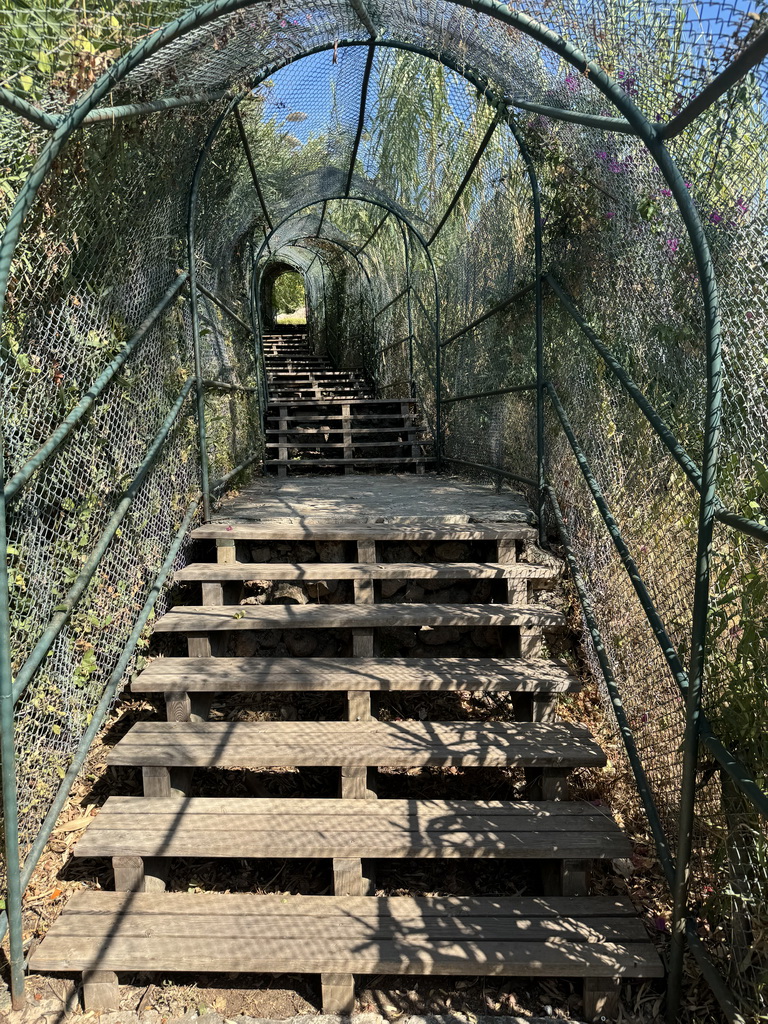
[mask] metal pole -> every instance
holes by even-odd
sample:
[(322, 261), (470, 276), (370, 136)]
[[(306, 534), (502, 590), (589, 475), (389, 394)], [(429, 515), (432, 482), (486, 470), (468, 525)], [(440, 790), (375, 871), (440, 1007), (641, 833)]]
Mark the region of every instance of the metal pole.
[(178, 276), (120, 351), (94, 382), (86, 393), (74, 407), (47, 441), (6, 484), (4, 490), (6, 501), (12, 500), (19, 490), (43, 464), (49, 456), (59, 449), (64, 440), (81, 421), (161, 315), (178, 294), (188, 275), (184, 272)]
[(497, 113), (491, 122), (457, 190), (438, 224), (434, 230), (427, 244), (431, 246), (434, 241), (460, 199), (468, 184), (474, 171), (487, 147), (499, 123), (499, 114)]
[(361, 86), (360, 107), (356, 134), (353, 146), (345, 191), (345, 197), (349, 196), (353, 178), (355, 165), (363, 131), (366, 112), (368, 90), (373, 62), (375, 55), (375, 46), (372, 42), (369, 47)]
[(410, 240), (407, 229), (400, 223), (403, 240), (406, 284), (407, 308), (408, 339), (409, 349), (408, 355), (409, 363), (409, 397), (414, 398), (416, 393), (414, 375), (413, 321), (411, 295), (412, 285), (410, 267)]
[(192, 333), (194, 369), (196, 384), (196, 404), (200, 455), (201, 487), (203, 498), (204, 521), (209, 523), (211, 516), (211, 501), (208, 452), (205, 419), (205, 393), (200, 340), (197, 275), (195, 245), (195, 233), (198, 190), (205, 163), (223, 122), (231, 111), (236, 108), (238, 100), (234, 98), (216, 120), (200, 152), (193, 174), (189, 197), (187, 225), (187, 249), (190, 301), (190, 313)]
[(530, 184), (534, 219), (534, 241), (535, 337), (536, 393), (536, 436), (538, 495), (538, 521), (539, 543), (543, 545), (546, 541), (545, 510), (546, 459), (544, 410), (545, 400), (544, 349), (543, 320), (543, 235), (540, 188), (534, 162), (522, 136), (513, 120), (509, 120), (508, 124), (517, 144), (528, 174)]
[(442, 347), (446, 347), (455, 341), (503, 310), (516, 301), (523, 297), (529, 292), (535, 289), (535, 281), (532, 281), (519, 289), (506, 299), (499, 303), (464, 327), (451, 335), (442, 342)]
[[(174, 564), (176, 557), (197, 509), (201, 495), (191, 500), (169, 550), (148, 594), (144, 604), (86, 730), (80, 740), (69, 768), (60, 784), (52, 804), (34, 842), (28, 851), (21, 874), (21, 888), (25, 889), (54, 828), (59, 814), (90, 750), (91, 745), (102, 725), (114, 697), (165, 581)], [(4, 936), (7, 920), (0, 915), (0, 942)]]
[(266, 222), (270, 230), (274, 227), (268, 212), (256, 169), (249, 143), (238, 105), (234, 107), (234, 114), (242, 146), (246, 156), (255, 190)]
[[(24, 1000), (23, 939), (16, 775), (13, 684), (10, 644), (10, 620), (7, 554), (6, 505), (4, 494), (0, 491), (0, 746), (5, 865), (7, 878), (6, 903), (10, 934), (10, 974), (12, 1005), (14, 1010), (21, 1010)], [(4, 480), (4, 456), (2, 443), (0, 441), (0, 480)]]

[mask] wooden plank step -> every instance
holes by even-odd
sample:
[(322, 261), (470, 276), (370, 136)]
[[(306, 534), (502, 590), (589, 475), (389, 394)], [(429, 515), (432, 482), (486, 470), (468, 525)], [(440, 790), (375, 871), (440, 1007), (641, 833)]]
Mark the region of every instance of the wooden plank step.
[(375, 448), (379, 449), (402, 448), (409, 448), (416, 444), (422, 445), (428, 443), (414, 439), (409, 439), (394, 441), (374, 441), (362, 442), (353, 440), (349, 443), (341, 442), (331, 442), (320, 440), (313, 442), (301, 442), (289, 441), (286, 437), (285, 441), (267, 441), (266, 449), (285, 447), (300, 450), (332, 449), (357, 448)]
[(364, 721), (344, 722), (163, 722), (137, 722), (107, 755), (108, 764), (161, 767), (215, 766), (226, 767), (322, 766), (377, 767), (456, 766), (518, 766), (547, 768), (602, 767), (607, 759), (586, 728), (569, 723), (481, 722), (395, 722)]
[(293, 896), (222, 893), (113, 893), (88, 890), (76, 893), (32, 955), (30, 965), (35, 972), (59, 971), (312, 972), (354, 972), (365, 974), (504, 975), (594, 977), (661, 977), (661, 963), (629, 901), (609, 898), (446, 898)]
[(342, 580), (419, 579), (445, 579), (449, 580), (490, 578), (509, 579), (553, 579), (553, 572), (550, 568), (522, 562), (506, 563), (363, 563), (324, 562), (310, 563), (206, 563), (191, 563), (174, 574), (175, 581), (209, 581), (288, 580), (311, 581), (338, 579)]
[[(299, 424), (338, 422), (348, 422), (353, 430), (356, 424), (370, 424), (371, 419), (380, 420), (398, 420), (402, 422), (410, 422), (409, 417), (404, 417), (401, 412), (396, 413), (364, 412), (352, 413), (351, 417), (347, 418), (341, 414), (323, 414), (319, 415), (301, 414), (292, 415), (290, 411), (291, 403), (286, 403), (288, 410), (287, 414), (284, 418), (286, 422), (293, 422)], [(267, 413), (267, 422), (277, 423), (281, 418), (278, 413)]]
[[(344, 400), (343, 404), (347, 404), (360, 407), (361, 406), (379, 408), (396, 405), (398, 406), (405, 405), (415, 407), (418, 402), (414, 399), (377, 399), (362, 398), (358, 399)], [(341, 402), (325, 401), (309, 401), (289, 403), (295, 406), (303, 406), (308, 408), (320, 405), (328, 405), (330, 406), (342, 404)]]
[(155, 624), (155, 632), (198, 632), (267, 629), (318, 628), (322, 629), (387, 627), (392, 628), (406, 628), (448, 626), (494, 627), (533, 626), (541, 628), (562, 628), (566, 617), (543, 606), (515, 606), (496, 604), (381, 604), (235, 605), (215, 607), (199, 606), (179, 606), (168, 611)]
[(404, 457), (400, 458), (386, 458), (314, 459), (267, 459), (262, 464), (266, 466), (284, 466), (296, 468), (338, 466), (348, 466), (353, 468), (357, 466), (384, 465), (407, 465), (433, 463), (437, 460), (431, 457), (417, 458)]
[(630, 857), (631, 843), (608, 814), (587, 803), (565, 801), (472, 803), (464, 801), (371, 800), (361, 809), (357, 801), (339, 799), (165, 798), (119, 797), (110, 797), (75, 847), (74, 854), (83, 857), (137, 856), (141, 857), (292, 858), (403, 858), (598, 859)]
[(151, 662), (131, 685), (132, 692), (199, 692), (368, 691), (474, 691), (547, 693), (577, 692), (582, 688), (579, 679), (557, 663), (544, 660), (528, 661), (522, 659), (464, 658), (203, 658), (158, 658)]
[[(320, 438), (328, 434), (340, 434), (344, 431), (342, 427), (327, 429), (321, 427), (307, 428), (296, 427), (289, 429), (269, 428), (264, 432), (268, 435), (277, 435), (286, 437), (295, 436), (304, 438), (315, 435)], [(378, 427), (359, 427), (354, 426), (350, 427), (351, 433), (364, 435), (377, 434), (417, 434), (427, 432), (429, 428), (422, 426)]]
[(538, 535), (536, 529), (526, 523), (517, 522), (485, 524), (446, 524), (434, 526), (401, 525), (397, 522), (385, 523), (336, 523), (303, 525), (276, 521), (265, 523), (209, 523), (192, 530), (193, 539), (329, 541), (361, 540), (394, 541), (410, 540), (424, 542), (440, 541), (509, 540), (534, 541)]

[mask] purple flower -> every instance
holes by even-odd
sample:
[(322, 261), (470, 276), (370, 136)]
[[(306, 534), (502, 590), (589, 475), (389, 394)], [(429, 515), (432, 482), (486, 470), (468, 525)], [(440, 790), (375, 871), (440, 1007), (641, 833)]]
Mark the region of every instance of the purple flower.
[(736, 208), (742, 213), (746, 213), (748, 209), (748, 205), (742, 196), (736, 202)]
[(609, 171), (613, 173), (622, 173), (624, 169), (622, 164), (614, 160), (609, 162), (608, 167)]
[(572, 94), (579, 90), (580, 84), (577, 76), (573, 74), (568, 74), (565, 79), (565, 83), (568, 89)]
[(662, 189), (660, 194), (665, 197), (671, 197), (672, 195), (672, 191), (666, 188)]
[(666, 241), (667, 248), (672, 255), (677, 252), (679, 248), (680, 244), (680, 240), (677, 238), (671, 238)]
[(710, 216), (710, 222), (716, 225), (722, 222), (723, 218), (721, 214), (714, 210)]
[(606, 160), (607, 158), (607, 154), (605, 151), (601, 151), (596, 153), (597, 158), (601, 160)]
[(611, 219), (611, 218), (615, 217), (615, 212), (611, 211), (610, 211), (605, 214), (605, 215), (607, 219)]

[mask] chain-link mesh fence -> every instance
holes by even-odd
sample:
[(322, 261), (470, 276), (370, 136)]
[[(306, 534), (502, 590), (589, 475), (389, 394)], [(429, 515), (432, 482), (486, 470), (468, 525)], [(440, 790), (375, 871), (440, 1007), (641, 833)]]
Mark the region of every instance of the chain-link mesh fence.
[[(33, 841), (201, 477), (193, 390), (168, 422), (189, 376), (205, 381), (205, 421), (211, 480), (223, 480), (262, 451), (259, 289), (270, 266), (292, 266), (305, 278), (309, 341), (340, 367), (364, 366), (380, 398), (417, 397), (447, 465), (484, 473), (504, 469), (535, 499), (537, 460), (537, 337), (556, 404), (545, 397), (545, 474), (557, 492), (669, 845), (676, 848), (683, 776), (684, 705), (679, 683), (690, 661), (699, 503), (679, 453), (700, 467), (707, 447), (707, 310), (700, 287), (702, 245), (691, 241), (691, 218), (698, 215), (712, 256), (723, 329), (723, 432), (717, 494), (726, 508), (760, 525), (768, 516), (768, 357), (766, 353), (765, 64), (745, 59), (760, 42), (768, 11), (742, 2), (670, 5), (657, 0), (566, 0), (499, 9), (434, 0), (415, 6), (384, 0), (364, 4), (378, 35), (374, 48), (359, 5), (330, 0), (312, 6), (223, 3), (188, 20), (156, 47), (148, 33), (183, 13), (179, 0), (119, 0), (29, 7), (0, 2), (0, 221), (13, 235), (12, 204), (60, 117), (128, 49), (142, 40), (147, 54), (104, 95), (110, 110), (78, 128), (46, 171), (13, 253), (3, 319), (5, 478), (21, 470), (128, 343), (129, 354), (83, 417), (10, 498), (8, 517), (13, 671), (40, 661), (15, 709), (22, 851)], [(766, 1017), (766, 819), (704, 744), (699, 761), (691, 902), (697, 929), (746, 1016)], [(763, 790), (766, 782), (767, 577), (764, 540), (719, 523), (715, 528), (704, 709), (713, 729)], [(597, 78), (604, 72), (652, 130), (683, 117), (667, 145), (696, 211), (683, 215), (669, 176), (631, 125), (603, 120), (621, 115)], [(168, 433), (47, 658), (38, 652), (164, 427)], [(194, 213), (197, 324), (186, 283), (160, 303), (179, 273), (191, 270), (187, 244), (190, 188), (206, 138)], [(613, 356), (680, 445), (675, 458), (608, 365)], [(685, 125), (686, 106), (738, 60), (742, 75)], [(536, 317), (536, 229), (528, 158), (541, 191), (542, 308)], [(130, 341), (158, 302), (163, 306), (137, 345)], [(644, 591), (659, 617), (653, 626), (641, 604)]]

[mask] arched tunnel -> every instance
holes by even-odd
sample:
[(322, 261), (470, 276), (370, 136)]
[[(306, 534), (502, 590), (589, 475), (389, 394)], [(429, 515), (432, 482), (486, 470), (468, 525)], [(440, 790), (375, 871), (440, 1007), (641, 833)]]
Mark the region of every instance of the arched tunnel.
[[(672, 6), (657, 0), (515, 5), (486, 0), (323, 0), (318, 4), (215, 0), (186, 11), (166, 0), (59, 26), (71, 42), (58, 47), (30, 22), (0, 43), (0, 224), (0, 307), (4, 358), (3, 533), (9, 576), (2, 579), (0, 696), (10, 959), (17, 993), (22, 962), (21, 898), (74, 780), (136, 654), (147, 621), (167, 608), (169, 574), (183, 562), (191, 528), (212, 518), (220, 496), (263, 472), (267, 394), (263, 339), (279, 328), (271, 294), (279, 275), (295, 271), (304, 285), (307, 344), (339, 368), (362, 367), (378, 398), (415, 400), (434, 442), (435, 470), (519, 489), (532, 504), (542, 544), (555, 544), (569, 565), (588, 667), (600, 680), (636, 805), (643, 807), (670, 906), (672, 1000), (677, 1005), (685, 943), (731, 1021), (765, 1009), (765, 951), (746, 954), (761, 933), (765, 890), (766, 562), (768, 467), (766, 376), (765, 18), (740, 3)], [(739, 947), (744, 971), (728, 958)]]

